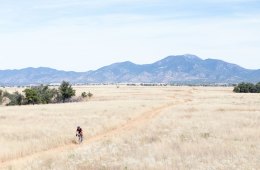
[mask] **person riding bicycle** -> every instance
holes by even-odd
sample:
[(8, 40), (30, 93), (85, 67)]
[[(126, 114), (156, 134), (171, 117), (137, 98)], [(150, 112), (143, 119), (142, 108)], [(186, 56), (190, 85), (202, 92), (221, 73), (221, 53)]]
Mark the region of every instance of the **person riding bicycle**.
[(83, 140), (83, 131), (81, 127), (79, 126), (78, 126), (76, 132), (76, 136), (79, 138), (79, 142), (80, 144)]

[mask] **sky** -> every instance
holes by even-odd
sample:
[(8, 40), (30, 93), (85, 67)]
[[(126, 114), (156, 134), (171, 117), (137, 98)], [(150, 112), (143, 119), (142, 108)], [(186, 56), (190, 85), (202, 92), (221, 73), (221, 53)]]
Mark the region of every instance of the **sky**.
[(49, 67), (61, 70), (74, 71), (84, 71), (93, 70), (116, 62), (129, 61), (139, 64), (152, 63), (170, 55), (193, 54), (203, 59), (211, 58), (218, 59), (237, 64), (248, 69), (260, 69), (260, 0), (21, 0), (0, 0), (0, 70), (9, 69), (19, 69), (27, 67)]

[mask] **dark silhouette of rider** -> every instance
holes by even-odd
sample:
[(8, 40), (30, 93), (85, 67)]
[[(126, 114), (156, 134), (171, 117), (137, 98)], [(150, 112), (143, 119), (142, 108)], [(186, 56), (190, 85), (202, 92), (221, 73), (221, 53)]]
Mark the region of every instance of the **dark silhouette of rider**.
[(83, 140), (83, 131), (81, 127), (79, 126), (78, 125), (76, 132), (76, 136), (79, 137), (79, 142), (81, 143)]

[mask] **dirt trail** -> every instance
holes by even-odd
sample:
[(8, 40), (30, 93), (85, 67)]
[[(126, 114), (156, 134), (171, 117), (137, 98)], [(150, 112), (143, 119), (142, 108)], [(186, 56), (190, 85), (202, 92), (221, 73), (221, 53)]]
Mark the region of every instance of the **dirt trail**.
[(29, 160), (34, 158), (49, 154), (52, 154), (67, 151), (78, 148), (79, 147), (87, 145), (94, 142), (105, 140), (105, 139), (115, 135), (119, 135), (126, 132), (141, 126), (148, 122), (168, 108), (172, 107), (173, 105), (178, 103), (174, 102), (176, 103), (171, 103), (165, 104), (151, 110), (147, 111), (143, 113), (139, 116), (130, 120), (126, 123), (113, 128), (101, 133), (91, 137), (87, 138), (83, 143), (79, 145), (72, 143), (54, 148), (52, 148), (31, 154), (21, 157), (4, 161), (5, 162), (0, 162), (0, 168), (4, 168), (16, 163), (17, 162)]

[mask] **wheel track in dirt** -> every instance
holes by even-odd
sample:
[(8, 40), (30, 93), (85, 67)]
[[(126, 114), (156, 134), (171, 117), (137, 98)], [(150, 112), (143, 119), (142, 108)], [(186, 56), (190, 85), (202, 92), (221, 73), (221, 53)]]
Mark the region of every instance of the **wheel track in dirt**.
[(183, 102), (174, 102), (176, 103), (171, 102), (160, 106), (155, 108), (152, 110), (147, 111), (136, 117), (128, 121), (124, 124), (117, 126), (99, 134), (90, 137), (86, 139), (83, 143), (79, 145), (72, 143), (71, 143), (53, 148), (51, 148), (37, 152), (32, 153), (24, 156), (11, 159), (0, 162), (0, 169), (5, 168), (6, 168), (17, 162), (25, 161), (28, 160), (45, 155), (50, 154), (68, 151), (71, 150), (96, 142), (106, 140), (106, 139), (115, 135), (119, 135), (123, 133), (123, 132), (127, 132), (146, 124), (147, 123), (155, 117), (159, 116), (163, 111), (172, 107), (175, 105), (182, 103)]

